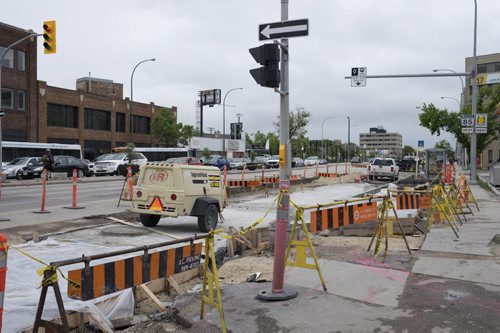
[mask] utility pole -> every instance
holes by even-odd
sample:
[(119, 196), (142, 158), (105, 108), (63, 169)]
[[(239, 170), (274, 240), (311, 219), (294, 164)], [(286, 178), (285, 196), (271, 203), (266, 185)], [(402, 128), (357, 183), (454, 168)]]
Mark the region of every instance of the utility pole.
[[(287, 232), (289, 225), (289, 214), (290, 196), (289, 192), (290, 184), (289, 176), (291, 172), (291, 151), (289, 141), (289, 47), (288, 38), (282, 38), (279, 43), (281, 47), (280, 70), (280, 89), (275, 89), (280, 95), (280, 149), (285, 146), (285, 165), (280, 165), (279, 177), (280, 175), (279, 189), (281, 198), (277, 204), (277, 214), (275, 232), (275, 239), (272, 288), (271, 293), (264, 291), (257, 295), (258, 298), (275, 301), (293, 299), (298, 295), (294, 289), (284, 288), (285, 257)], [(288, 21), (288, 0), (281, 0), (281, 21)]]
[[(472, 85), (472, 114), (475, 120), (477, 113), (477, 99), (478, 89), (476, 80), (477, 72), (477, 57), (476, 53), (477, 39), (477, 2), (478, 1), (474, 0), (474, 28), (473, 51), (473, 67), (472, 72), (470, 78)], [(470, 184), (476, 184), (477, 173), (476, 164), (477, 146), (477, 142), (476, 125), (474, 120), (473, 131), (471, 135), (470, 160)]]
[(347, 116), (348, 124), (348, 137), (347, 154), (347, 163), (351, 162), (350, 161), (350, 116)]

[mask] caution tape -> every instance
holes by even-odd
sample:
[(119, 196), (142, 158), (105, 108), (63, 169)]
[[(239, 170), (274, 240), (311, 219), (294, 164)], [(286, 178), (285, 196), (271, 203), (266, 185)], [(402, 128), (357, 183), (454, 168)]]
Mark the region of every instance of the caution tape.
[[(45, 266), (41, 268), (36, 270), (37, 274), (44, 277), (46, 271), (53, 272), (58, 271), (65, 280), (75, 288), (80, 289), (81, 285), (67, 278), (59, 267), (57, 267), (50, 265), (28, 253), (12, 245), (5, 243), (0, 242), (0, 246), (6, 247), (7, 246), (11, 247), (23, 255)], [(52, 284), (57, 282), (58, 278), (57, 274), (52, 274), (48, 277), (42, 279), (40, 287)]]
[(224, 231), (222, 228), (210, 231), (210, 234), (215, 235), (215, 234), (223, 238), (227, 239), (231, 239), (236, 236), (242, 236), (246, 233), (257, 227), (260, 223), (262, 223), (267, 216), (273, 209), (276, 202), (276, 201), (281, 200), (282, 196), (280, 192), (273, 201), (264, 215), (253, 223), (246, 227), (241, 229), (237, 234), (229, 235), (231, 234), (224, 233)]

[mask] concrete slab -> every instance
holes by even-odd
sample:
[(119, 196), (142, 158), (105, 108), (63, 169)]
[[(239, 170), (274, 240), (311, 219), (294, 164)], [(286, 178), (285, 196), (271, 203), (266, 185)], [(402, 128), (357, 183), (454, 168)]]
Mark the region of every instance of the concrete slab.
[[(319, 262), (327, 287), (328, 293), (336, 295), (385, 306), (394, 307), (398, 307), (398, 300), (404, 289), (409, 273), (402, 271), (372, 266), (355, 264), (337, 261), (320, 259)], [(322, 289), (317, 271), (300, 268), (294, 268), (286, 274), (286, 283), (289, 284), (318, 290)]]
[(449, 227), (433, 228), (427, 237), (421, 249), (424, 251), (432, 251), (453, 253), (481, 255), (492, 256), (491, 249), (489, 245), (490, 241), (496, 234), (500, 234), (500, 223), (482, 223), (468, 222), (461, 225), (459, 233), (460, 238), (457, 241), (452, 231)]
[[(237, 332), (378, 332), (402, 331), (402, 327), (390, 324), (385, 324), (385, 321), (405, 320), (412, 317), (411, 311), (394, 309), (389, 307), (371, 305), (322, 292), (301, 287), (296, 287), (298, 297), (285, 302), (265, 302), (257, 300), (255, 296), (261, 290), (270, 290), (270, 283), (243, 283), (236, 285), (227, 285), (222, 288), (224, 315), (228, 331)], [(194, 324), (189, 332), (207, 332), (207, 326), (221, 327), (217, 310), (210, 309), (201, 323), (199, 317), (200, 305), (199, 294), (187, 294), (176, 300), (174, 306), (180, 310), (179, 315)]]
[(413, 267), (412, 272), (422, 274), (447, 278), (476, 282), (500, 286), (500, 264), (493, 261), (481, 260), (468, 260), (460, 259), (438, 258), (428, 258), (424, 257), (417, 260)]

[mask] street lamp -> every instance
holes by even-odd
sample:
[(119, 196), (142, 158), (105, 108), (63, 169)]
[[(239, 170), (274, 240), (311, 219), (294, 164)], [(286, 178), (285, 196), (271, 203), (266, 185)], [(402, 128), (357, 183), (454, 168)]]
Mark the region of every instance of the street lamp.
[(137, 63), (132, 72), (131, 77), (131, 93), (130, 100), (131, 98), (130, 107), (130, 142), (133, 143), (133, 113), (132, 109), (133, 105), (133, 81), (134, 73), (138, 66), (143, 63), (146, 62), (151, 61), (155, 61), (156, 59), (154, 58), (149, 59), (143, 60), (138, 63)]
[[(475, 117), (477, 113), (477, 94), (478, 92), (476, 79), (477, 71), (477, 57), (476, 53), (477, 37), (477, 0), (474, 0), (474, 8), (475, 6), (474, 15), (474, 29), (473, 52), (473, 67), (472, 74), (470, 78), (472, 85), (472, 115)], [(476, 168), (476, 151), (477, 139), (476, 135), (475, 124), (473, 126), (473, 132), (471, 135), (470, 172), (470, 183), (475, 184), (476, 182), (477, 171)]]
[[(464, 82), (461, 76), (459, 76), (460, 82), (461, 80), (462, 90), (461, 88), (460, 109), (458, 110), (461, 110), (463, 104), (464, 105), (465, 103), (464, 97), (464, 93), (465, 87)], [(448, 72), (457, 73), (456, 71), (449, 69), (434, 69), (433, 72), (447, 71)]]
[(347, 163), (351, 162), (350, 161), (350, 116), (347, 116), (348, 124), (348, 138), (347, 155)]
[(223, 99), (223, 142), (222, 146), (223, 156), (227, 157), (226, 156), (226, 152), (225, 137), (225, 101), (227, 96), (231, 91), (236, 90), (243, 90), (243, 88), (232, 88), (226, 93)]
[(334, 117), (328, 117), (324, 119), (322, 123), (321, 131), (321, 135), (322, 151), (322, 157), (324, 160), (324, 150), (323, 133), (323, 128), (324, 124), (328, 119), (332, 119)]
[(444, 96), (439, 98), (444, 99), (453, 99), (456, 103), (457, 101), (457, 103), (459, 107), (459, 111), (461, 106), (460, 102), (455, 98), (453, 97), (446, 97)]

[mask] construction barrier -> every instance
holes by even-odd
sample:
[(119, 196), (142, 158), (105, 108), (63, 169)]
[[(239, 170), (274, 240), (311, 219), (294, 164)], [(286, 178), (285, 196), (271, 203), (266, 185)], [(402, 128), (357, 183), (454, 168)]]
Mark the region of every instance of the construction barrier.
[(330, 229), (331, 230), (339, 229), (354, 224), (363, 223), (377, 220), (377, 204), (375, 201), (371, 201), (359, 203), (352, 203), (348, 201), (337, 203), (333, 203), (332, 207), (324, 209), (319, 208), (310, 212), (310, 232), (316, 232)]
[(77, 206), (77, 169), (73, 169), (72, 176), (72, 206), (68, 207), (64, 207), (64, 208), (69, 209), (81, 209), (85, 208), (81, 206)]
[(77, 289), (74, 284), (68, 284), (68, 296), (72, 298), (83, 300), (87, 300), (99, 297), (132, 287), (140, 285), (147, 282), (161, 278), (169, 277), (175, 274), (199, 267), (200, 263), (202, 243), (182, 246), (161, 251), (132, 257), (103, 264), (88, 267), (68, 272), (68, 279), (82, 286)]
[(8, 239), (4, 234), (0, 234), (0, 333), (3, 327), (2, 323), (3, 315), (3, 308), (5, 289), (6, 282), (7, 264), (8, 242), (7, 244)]
[(46, 192), (47, 175), (48, 173), (47, 169), (44, 169), (42, 172), (41, 176), (42, 180), (42, 188), (41, 205), (41, 209), (38, 211), (34, 211), (34, 213), (41, 214), (51, 213), (50, 212), (50, 211), (45, 210)]
[[(86, 300), (95, 298), (128, 288), (139, 287), (157, 304), (162, 304), (144, 283), (157, 279), (170, 277), (177, 273), (188, 271), (200, 267), (202, 244), (193, 242), (207, 238), (208, 233), (187, 238), (150, 245), (146, 245), (129, 249), (88, 256), (83, 255), (77, 258), (54, 262), (49, 265), (19, 249), (15, 249), (46, 267), (39, 270), (39, 274), (43, 275), (42, 288), (32, 332), (37, 332), (40, 327), (49, 328), (53, 331), (70, 332), (68, 320), (58, 282), (58, 272), (63, 276), (60, 267), (82, 263), (86, 266), (81, 269), (73, 270), (68, 273), (68, 297)], [(53, 288), (60, 316), (57, 323), (41, 319), (49, 286)], [(92, 261), (130, 254), (143, 251), (142, 255), (91, 266)], [(184, 243), (190, 244), (175, 248), (169, 248), (156, 252), (149, 252), (150, 250)]]
[(130, 166), (128, 166), (127, 169), (128, 170), (127, 175), (127, 180), (129, 188), (130, 198), (130, 200), (133, 200), (133, 186), (132, 171), (132, 167)]
[(320, 177), (331, 178), (336, 178), (339, 176), (335, 173), (331, 173), (325, 172), (327, 173), (321, 172), (317, 175)]
[(414, 209), (431, 209), (431, 193), (404, 193), (402, 194), (396, 194), (395, 198), (397, 205), (397, 210)]

